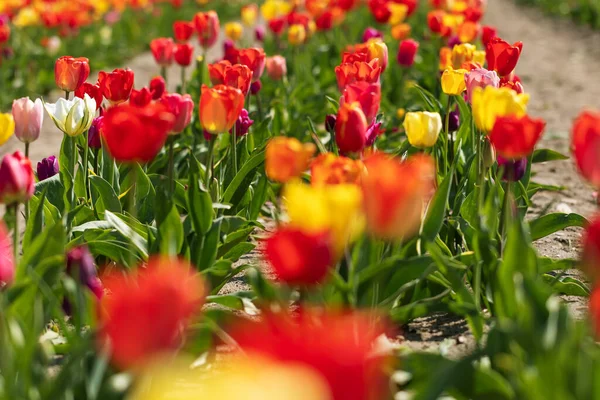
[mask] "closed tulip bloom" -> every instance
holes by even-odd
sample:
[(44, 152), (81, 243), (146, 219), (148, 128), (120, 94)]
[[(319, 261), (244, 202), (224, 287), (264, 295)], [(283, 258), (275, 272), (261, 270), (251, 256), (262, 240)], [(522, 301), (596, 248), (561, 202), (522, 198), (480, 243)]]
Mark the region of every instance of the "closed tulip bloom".
[(89, 97), (86, 93), (83, 99), (75, 96), (72, 101), (61, 98), (55, 103), (44, 103), (47, 112), (57, 128), (69, 136), (77, 136), (83, 133), (89, 129), (93, 121), (96, 110), (96, 105), (95, 100)]
[(265, 29), (263, 26), (257, 26), (255, 29), (255, 39), (260, 42), (263, 42), (265, 38), (266, 34)]
[(154, 357), (167, 352), (175, 352), (181, 344), (182, 336), (193, 317), (199, 313), (204, 302), (206, 294), (206, 287), (200, 276), (186, 262), (168, 258), (155, 258), (150, 260), (145, 268), (138, 268), (128, 275), (118, 274), (106, 277), (104, 281), (108, 295), (103, 296), (99, 311), (100, 328), (98, 337), (100, 349), (110, 344), (112, 361), (120, 369), (139, 369)]
[(215, 11), (211, 11), (204, 13), (200, 12), (195, 15), (193, 21), (195, 27), (198, 34), (200, 45), (205, 49), (211, 48), (217, 41), (220, 29), (220, 24), (218, 16)]
[(244, 29), (241, 23), (237, 22), (229, 22), (224, 25), (224, 32), (226, 37), (235, 42), (237, 42), (241, 37), (243, 33)]
[(285, 57), (278, 55), (266, 58), (266, 68), (267, 74), (269, 78), (276, 81), (280, 80), (287, 75), (287, 66)]
[(529, 99), (529, 95), (525, 94), (518, 94), (511, 90), (506, 88), (497, 88), (488, 86), (483, 89), (476, 87), (472, 94), (472, 104), (473, 114), (476, 126), (481, 130), (485, 132), (490, 132), (493, 128), (497, 117), (508, 116), (512, 115), (519, 117), (526, 115), (526, 109)]
[(311, 184), (315, 186), (345, 184), (359, 184), (364, 168), (362, 161), (341, 156), (337, 156), (332, 153), (323, 153), (316, 157), (311, 164)]
[(573, 125), (571, 139), (571, 145), (572, 151), (576, 164), (581, 175), (597, 188), (600, 188), (600, 163), (598, 163), (600, 156), (600, 111), (584, 111), (578, 116)]
[(392, 36), (395, 40), (400, 41), (404, 40), (410, 37), (412, 29), (410, 25), (406, 23), (402, 23), (393, 27), (392, 28), (391, 32)]
[(475, 45), (468, 43), (463, 43), (452, 47), (451, 53), (451, 59), (453, 68), (457, 69), (461, 68), (465, 64), (474, 61), (476, 52), (477, 50)]
[(50, 156), (43, 159), (37, 163), (37, 172), (38, 180), (42, 181), (51, 177), (59, 173), (59, 167), (58, 158), (54, 156)]
[(173, 57), (174, 43), (171, 38), (155, 38), (150, 43), (150, 48), (153, 56), (157, 64), (162, 67), (167, 67), (171, 65), (173, 61)]
[(397, 58), (398, 64), (404, 67), (410, 67), (414, 64), (415, 58), (417, 52), (419, 47), (419, 43), (411, 39), (407, 39), (400, 42)]
[(186, 127), (190, 124), (194, 108), (194, 103), (190, 95), (187, 94), (183, 95), (176, 93), (172, 93), (163, 96), (160, 100), (161, 103), (165, 105), (174, 116), (174, 124), (169, 134), (177, 134), (183, 132)]
[(100, 109), (104, 98), (102, 90), (98, 84), (93, 84), (85, 82), (75, 91), (75, 96), (84, 99), (86, 93), (88, 96), (95, 100), (96, 104), (96, 110)]
[(474, 90), (478, 87), (483, 88), (490, 86), (496, 88), (500, 87), (500, 79), (495, 71), (490, 71), (486, 69), (480, 68), (469, 71), (465, 76), (466, 87), (467, 93), (466, 99), (470, 104), (473, 94)]
[(490, 141), (499, 155), (505, 158), (513, 160), (527, 157), (533, 153), (535, 146), (542, 136), (546, 123), (541, 119), (533, 119), (526, 115), (521, 117), (513, 116), (499, 117), (496, 120), (493, 128), (489, 135)]
[(343, 92), (347, 85), (357, 82), (362, 81), (372, 84), (379, 83), (382, 70), (379, 64), (379, 60), (377, 59), (370, 62), (360, 61), (345, 63), (335, 67), (335, 72), (339, 90)]
[(481, 39), (484, 46), (488, 46), (487, 45), (493, 38), (497, 36), (497, 29), (491, 26), (483, 26), (481, 31)]
[(232, 65), (229, 61), (224, 60), (217, 63), (209, 64), (208, 69), (210, 80), (213, 85), (224, 85), (241, 90), (244, 95), (247, 95), (248, 91), (249, 91), (252, 79), (252, 71), (247, 66), (239, 64)]
[(442, 75), (441, 80), (442, 89), (445, 94), (455, 96), (462, 94), (466, 90), (465, 74), (467, 74), (467, 70), (461, 69), (457, 69), (447, 68)]
[(437, 141), (443, 125), (440, 114), (439, 113), (425, 112), (410, 112), (406, 113), (403, 125), (410, 144), (415, 147), (422, 148), (428, 148), (434, 146)]
[(35, 180), (30, 160), (23, 155), (19, 150), (12, 154), (8, 154), (4, 156), (0, 165), (0, 203), (4, 204), (8, 206), (19, 203), (25, 203), (31, 198), (34, 192)]
[(359, 102), (345, 103), (341, 105), (337, 115), (336, 130), (336, 134), (335, 138), (338, 147), (342, 153), (350, 153), (362, 151), (365, 146), (367, 141), (366, 134), (369, 124)]
[(265, 241), (265, 258), (272, 267), (279, 281), (292, 285), (308, 286), (318, 284), (325, 280), (333, 261), (333, 257), (327, 233), (315, 234), (306, 233), (297, 229), (284, 227), (279, 229)]
[(172, 129), (174, 122), (174, 115), (162, 104), (154, 102), (144, 107), (138, 107), (128, 104), (123, 104), (110, 108), (104, 115), (102, 134), (109, 152), (117, 161), (126, 162), (136, 162), (145, 163), (151, 161), (158, 153), (166, 141), (168, 133)]
[(69, 250), (66, 256), (67, 262), (66, 271), (69, 276), (79, 279), (79, 282), (84, 285), (95, 295), (97, 299), (101, 299), (104, 293), (104, 289), (102, 283), (98, 277), (95, 264), (94, 259), (87, 246), (79, 246)]
[(284, 183), (298, 177), (309, 168), (310, 161), (316, 150), (315, 144), (309, 143), (304, 144), (295, 138), (291, 138), (280, 136), (272, 139), (267, 143), (265, 158), (265, 170), (268, 177), (272, 180), (277, 182)]
[(512, 45), (498, 37), (494, 37), (486, 44), (486, 58), (488, 66), (488, 69), (497, 71), (499, 76), (506, 76), (513, 72), (517, 64), (522, 51), (523, 43), (521, 42), (517, 42)]
[(292, 45), (298, 45), (302, 44), (306, 41), (307, 35), (306, 30), (304, 26), (300, 24), (291, 25), (288, 31), (288, 42)]
[(506, 159), (501, 156), (497, 156), (497, 161), (499, 169), (503, 169), (502, 179), (506, 181), (516, 182), (522, 179), (527, 169), (528, 163), (528, 159), (525, 157), (518, 159)]
[(248, 67), (252, 71), (253, 75), (253, 82), (259, 80), (263, 73), (265, 68), (266, 60), (266, 56), (264, 50), (261, 48), (249, 48), (247, 49), (241, 49), (238, 51), (239, 63)]
[(150, 80), (149, 87), (149, 89), (152, 95), (152, 100), (157, 100), (161, 98), (162, 96), (166, 91), (166, 83), (163, 77), (161, 76), (156, 76)]
[(241, 8), (241, 19), (245, 26), (254, 26), (256, 23), (258, 15), (258, 6), (255, 4), (249, 4), (251, 5), (246, 5)]
[(194, 47), (188, 43), (180, 43), (175, 45), (174, 50), (174, 59), (177, 64), (182, 67), (187, 67), (191, 65), (194, 51)]
[(116, 69), (109, 73), (102, 71), (99, 74), (98, 79), (98, 83), (102, 90), (103, 95), (113, 105), (122, 103), (128, 100), (134, 85), (134, 74), (132, 70), (128, 69)]
[(90, 148), (95, 149), (100, 149), (102, 145), (101, 142), (102, 130), (105, 117), (101, 116), (94, 119), (90, 128), (88, 132), (88, 144)]
[(89, 59), (81, 57), (77, 58), (69, 56), (63, 56), (58, 59), (55, 64), (55, 82), (58, 88), (64, 91), (73, 92), (86, 81), (90, 73)]
[(7, 142), (10, 138), (15, 132), (15, 121), (12, 115), (8, 113), (0, 113), (0, 146)]
[[(31, 143), (38, 139), (43, 121), (44, 110), (42, 101), (36, 98), (35, 102), (26, 97), (13, 101), (12, 110), (12, 116), (14, 120), (14, 134), (22, 143)], [(0, 145), (3, 143), (0, 139)]]
[(370, 39), (377, 38), (383, 39), (383, 34), (375, 28), (369, 27), (368, 28), (367, 27), (363, 33), (362, 40), (363, 44), (364, 43), (370, 40)]
[(212, 134), (218, 134), (228, 132), (237, 120), (244, 105), (245, 96), (241, 90), (231, 87), (223, 85), (217, 85), (212, 88), (204, 85), (201, 91), (201, 95), (199, 107), (199, 115), (202, 128)]
[(364, 82), (357, 82), (346, 86), (342, 98), (342, 103), (352, 103), (357, 102), (359, 103), (369, 125), (377, 115), (379, 111), (381, 99), (381, 86), (378, 84), (371, 84)]
[(194, 26), (191, 22), (185, 21), (175, 21), (173, 24), (174, 37), (177, 42), (182, 43), (188, 42), (194, 32)]
[(12, 247), (11, 238), (4, 222), (0, 220), (0, 290), (5, 286), (9, 285), (13, 282), (15, 275), (15, 266), (14, 253)]
[[(247, 135), (250, 127), (254, 124), (254, 120), (250, 119), (248, 111), (246, 109), (242, 109), (242, 110), (235, 125), (235, 133), (238, 137)], [(230, 131), (230, 133), (233, 133), (233, 127)]]
[(130, 96), (129, 101), (130, 104), (139, 107), (143, 107), (149, 104), (152, 100), (152, 94), (149, 89), (145, 87), (139, 90), (133, 89)]
[[(597, 281), (600, 276), (600, 215), (595, 215), (590, 221), (585, 229), (582, 240), (582, 248), (581, 265), (582, 269), (592, 281)], [(598, 321), (598, 326), (600, 329), (600, 321)], [(595, 316), (600, 317), (599, 313)], [(600, 307), (600, 303), (596, 305)], [(596, 311), (600, 312), (600, 308)]]

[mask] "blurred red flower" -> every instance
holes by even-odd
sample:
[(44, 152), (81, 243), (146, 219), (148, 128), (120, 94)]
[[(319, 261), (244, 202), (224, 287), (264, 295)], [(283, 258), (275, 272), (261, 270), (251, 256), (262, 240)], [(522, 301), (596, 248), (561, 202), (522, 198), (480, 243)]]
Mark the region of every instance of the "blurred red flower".
[(546, 124), (544, 120), (540, 119), (533, 119), (526, 115), (522, 117), (511, 116), (497, 117), (493, 128), (489, 135), (490, 141), (496, 150), (498, 154), (507, 159), (518, 159), (529, 156), (533, 151), (537, 143), (542, 135)]
[(219, 17), (215, 11), (209, 11), (204, 13), (200, 12), (194, 16), (193, 21), (196, 30), (198, 34), (200, 45), (205, 49), (212, 47), (217, 41), (220, 29)]
[(175, 40), (180, 43), (189, 41), (194, 32), (194, 26), (192, 22), (184, 21), (175, 21), (173, 24), (173, 28), (174, 36)]
[(171, 65), (173, 61), (174, 41), (170, 38), (155, 38), (150, 43), (150, 48), (153, 56), (157, 64), (163, 67), (167, 67)]
[(597, 188), (600, 188), (600, 164), (598, 161), (600, 158), (600, 111), (584, 111), (579, 115), (574, 124), (572, 130), (572, 151), (578, 168), (581, 175)]
[(188, 43), (177, 43), (174, 48), (174, 59), (177, 64), (182, 67), (187, 67), (191, 65), (194, 51), (194, 47)]
[(251, 70), (253, 74), (252, 81), (254, 82), (259, 80), (263, 73), (265, 68), (266, 60), (266, 54), (262, 48), (249, 48), (247, 49), (239, 49), (238, 51), (239, 63), (246, 66)]

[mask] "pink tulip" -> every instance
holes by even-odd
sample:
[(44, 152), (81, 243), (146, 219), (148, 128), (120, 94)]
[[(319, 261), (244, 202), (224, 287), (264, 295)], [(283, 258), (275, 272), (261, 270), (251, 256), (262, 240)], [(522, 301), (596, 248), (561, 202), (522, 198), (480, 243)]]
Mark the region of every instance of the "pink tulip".
[(465, 75), (465, 80), (467, 89), (466, 96), (466, 101), (470, 103), (471, 96), (474, 91), (476, 87), (484, 88), (488, 86), (492, 86), (498, 88), (500, 84), (500, 79), (495, 71), (490, 71), (486, 69), (482, 68), (475, 68)]
[(12, 246), (11, 243), (11, 238), (4, 223), (0, 221), (0, 290), (5, 285), (11, 284), (14, 279), (15, 271), (15, 265)]
[(29, 99), (29, 97), (24, 97), (13, 101), (12, 109), (12, 113), (15, 123), (15, 136), (21, 141), (25, 143), (31, 143), (38, 139), (43, 121), (44, 111), (43, 105), (41, 99), (36, 99), (35, 102)]
[(175, 123), (170, 133), (171, 134), (176, 134), (180, 133), (190, 124), (194, 108), (194, 103), (190, 95), (183, 95), (176, 93), (171, 93), (163, 96), (160, 100), (170, 111), (175, 117)]
[(13, 155), (8, 154), (4, 156), (0, 165), (0, 203), (8, 205), (12, 205), (16, 203), (23, 203), (28, 201), (34, 193), (34, 176), (30, 160), (23, 155), (20, 151), (16, 151)]
[(266, 66), (267, 74), (269, 78), (276, 81), (282, 79), (287, 73), (287, 69), (286, 60), (283, 56), (278, 55), (271, 57), (266, 59)]

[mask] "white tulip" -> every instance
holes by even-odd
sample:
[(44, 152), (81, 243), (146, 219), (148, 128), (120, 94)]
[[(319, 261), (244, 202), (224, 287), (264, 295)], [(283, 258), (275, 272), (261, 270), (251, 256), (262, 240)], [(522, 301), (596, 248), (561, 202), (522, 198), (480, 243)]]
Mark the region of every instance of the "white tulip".
[(44, 104), (46, 110), (58, 129), (70, 136), (76, 136), (83, 133), (89, 129), (93, 121), (96, 108), (96, 102), (86, 93), (83, 99), (76, 97), (72, 100), (67, 100), (61, 97), (55, 104), (47, 103)]

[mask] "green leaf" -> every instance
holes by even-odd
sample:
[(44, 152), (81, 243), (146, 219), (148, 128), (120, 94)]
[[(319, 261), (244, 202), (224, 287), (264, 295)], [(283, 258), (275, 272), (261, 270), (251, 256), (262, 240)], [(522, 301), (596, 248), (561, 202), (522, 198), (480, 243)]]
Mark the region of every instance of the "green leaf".
[(191, 175), (188, 193), (188, 206), (191, 219), (194, 229), (198, 234), (205, 235), (211, 227), (213, 218), (213, 209), (212, 200), (209, 193), (201, 189), (199, 179), (196, 175)]
[(128, 225), (116, 215), (111, 212), (107, 210), (105, 213), (105, 217), (106, 221), (110, 223), (112, 227), (118, 231), (125, 239), (127, 241), (133, 244), (137, 251), (141, 254), (144, 259), (148, 258), (147, 246), (147, 242), (137, 233)]
[(532, 240), (537, 240), (569, 227), (585, 227), (588, 222), (584, 217), (578, 214), (553, 213), (539, 217), (529, 222)]
[(417, 92), (423, 100), (427, 110), (425, 111), (436, 112), (440, 113), (443, 108), (441, 104), (434, 95), (422, 87), (416, 84), (411, 85)]
[(92, 187), (99, 193), (99, 200), (102, 204), (96, 204), (98, 212), (102, 214), (106, 210), (119, 213), (122, 211), (120, 201), (112, 186), (106, 180), (99, 176), (91, 176), (89, 177)]
[(41, 194), (39, 198), (36, 198), (37, 202), (34, 203), (33, 198), (30, 202), (30, 216), (26, 226), (22, 245), (23, 249), (29, 249), (30, 245), (34, 238), (41, 234), (43, 228), (44, 220), (44, 204), (46, 200), (46, 191), (44, 190)]
[(59, 210), (64, 211), (64, 201), (63, 197), (64, 193), (64, 188), (61, 182), (61, 177), (59, 173), (49, 178), (36, 183), (35, 188), (35, 194), (37, 195), (41, 194), (46, 189), (46, 197), (50, 202), (54, 206)]
[(201, 249), (199, 253), (199, 258), (196, 262), (197, 268), (202, 271), (212, 267), (216, 260), (219, 240), (220, 239), (222, 219), (218, 219), (214, 221), (212, 226), (208, 233), (202, 238), (202, 242)]
[(255, 315), (259, 312), (257, 308), (248, 297), (244, 297), (243, 295), (248, 295), (248, 293), (240, 292), (242, 293), (223, 295), (213, 295), (207, 296), (206, 300), (208, 304), (213, 303), (221, 305), (232, 309), (237, 310), (243, 311), (250, 315)]
[(426, 217), (423, 226), (421, 236), (424, 240), (429, 242), (433, 241), (440, 231), (442, 227), (446, 214), (446, 207), (448, 203), (454, 172), (454, 164), (435, 194), (427, 210)]
[(576, 269), (579, 261), (574, 259), (567, 259), (555, 260), (551, 258), (538, 258), (538, 268), (540, 273), (545, 273), (553, 271), (562, 271), (570, 269)]
[(183, 225), (179, 214), (175, 205), (172, 205), (171, 209), (164, 220), (161, 223), (158, 228), (159, 236), (159, 245), (162, 254), (171, 255), (178, 255), (183, 245), (184, 235)]
[(547, 149), (538, 149), (534, 151), (532, 159), (532, 163), (539, 163), (551, 161), (561, 160), (565, 160), (569, 159), (569, 157), (553, 150)]
[(543, 277), (545, 281), (549, 284), (555, 293), (560, 294), (572, 296), (588, 297), (590, 294), (590, 290), (588, 286), (578, 280), (571, 277), (565, 276), (562, 277), (560, 276), (557, 277), (550, 274), (544, 274)]
[(255, 171), (265, 160), (265, 151), (263, 150), (254, 155), (241, 167), (239, 171), (225, 191), (222, 202), (235, 204), (232, 199), (242, 196), (240, 195), (248, 189), (242, 185), (242, 184), (251, 173), (253, 175)]
[(245, 242), (244, 243), (240, 243), (235, 246), (226, 253), (222, 258), (227, 259), (234, 261), (234, 262), (244, 255), (251, 252), (257, 246), (251, 243)]

